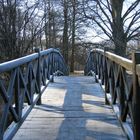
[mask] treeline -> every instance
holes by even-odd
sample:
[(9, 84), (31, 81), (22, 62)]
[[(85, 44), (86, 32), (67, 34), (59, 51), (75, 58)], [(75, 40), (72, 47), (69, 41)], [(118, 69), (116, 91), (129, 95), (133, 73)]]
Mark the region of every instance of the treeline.
[(114, 43), (114, 47), (115, 53), (124, 56), (126, 55), (128, 42), (134, 40), (139, 40), (140, 32), (140, 24), (139, 26), (140, 18), (140, 1), (138, 0), (131, 1), (127, 0), (126, 1), (122, 0), (95, 0), (97, 1), (89, 0), (0, 0), (0, 62), (6, 61), (26, 55), (33, 52), (35, 47), (39, 47), (42, 49), (46, 49), (52, 47), (59, 48), (61, 51), (66, 61), (66, 63), (70, 65), (70, 70), (73, 71), (75, 66), (74, 67), (74, 63), (78, 63), (81, 65), (83, 65), (85, 61), (85, 54), (92, 41), (86, 44), (86, 33), (87, 28), (92, 30), (94, 35), (101, 36), (106, 35), (110, 41)]
[[(66, 62), (72, 65), (74, 70), (74, 57), (77, 45), (74, 44), (80, 40), (81, 40), (80, 36), (85, 33), (83, 26), (84, 22), (81, 14), (80, 9), (82, 10), (80, 4), (77, 0), (35, 0), (31, 1), (25, 0), (1, 0), (0, 5), (0, 56), (1, 62), (9, 60), (23, 56), (33, 52), (35, 47), (39, 47), (42, 49), (46, 49), (52, 47), (59, 48), (62, 52), (65, 58)], [(79, 52), (82, 53), (84, 51), (80, 44), (78, 47)]]

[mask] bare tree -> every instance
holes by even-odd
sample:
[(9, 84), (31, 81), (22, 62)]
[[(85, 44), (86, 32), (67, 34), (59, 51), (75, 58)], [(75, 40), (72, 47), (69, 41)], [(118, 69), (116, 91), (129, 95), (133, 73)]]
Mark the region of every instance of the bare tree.
[(103, 32), (105, 34), (114, 42), (115, 46), (115, 53), (122, 56), (125, 56), (126, 53), (127, 43), (129, 41), (135, 37), (140, 35), (139, 33), (140, 27), (140, 23), (139, 25), (140, 19), (140, 10), (139, 6), (140, 2), (139, 0), (136, 0), (132, 2), (129, 1), (129, 3), (126, 10), (123, 10), (124, 6), (127, 2), (127, 0), (126, 1), (122, 0), (95, 0), (97, 1), (89, 0), (83, 0), (83, 9), (85, 17), (89, 19), (94, 21)]
[(0, 2), (0, 51), (4, 56), (5, 59), (10, 60), (24, 55), (33, 51), (34, 43), (33, 43), (37, 35), (41, 33), (42, 31), (42, 27), (43, 17), (40, 17), (38, 16), (39, 12), (39, 3), (37, 0), (36, 2), (32, 4), (27, 2), (16, 0), (8, 0), (4, 1), (4, 0)]
[(63, 35), (63, 55), (67, 64), (68, 64), (68, 54), (69, 49), (68, 45), (69, 47), (68, 40), (68, 30), (69, 26), (68, 25), (68, 0), (64, 0), (62, 1), (63, 7), (64, 20)]
[(60, 18), (62, 18), (62, 14), (61, 16), (59, 9), (56, 9), (55, 1), (51, 0), (43, 0), (44, 2), (44, 11), (45, 25), (44, 32), (45, 32), (46, 48), (55, 47), (57, 46), (57, 35), (61, 27), (60, 26)]
[(71, 60), (71, 64), (70, 71), (73, 72), (74, 72), (74, 63), (75, 59), (73, 58), (75, 58), (74, 54), (75, 56), (75, 36), (76, 28), (75, 30), (76, 26), (75, 28), (76, 22), (76, 0), (71, 0), (72, 6), (72, 49)]

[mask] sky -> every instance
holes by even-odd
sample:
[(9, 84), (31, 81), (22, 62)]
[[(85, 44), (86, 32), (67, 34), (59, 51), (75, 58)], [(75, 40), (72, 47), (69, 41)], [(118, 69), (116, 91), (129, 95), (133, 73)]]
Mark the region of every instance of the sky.
[[(102, 35), (102, 38), (98, 36), (97, 35), (95, 30), (91, 27), (84, 27), (84, 28), (87, 32), (85, 35), (85, 39), (88, 43), (88, 41), (95, 42), (99, 42), (104, 40), (105, 39), (109, 39), (104, 35)], [(123, 13), (126, 11), (129, 6), (134, 0), (125, 0), (123, 9)], [(28, 1), (29, 4), (33, 4), (36, 0), (25, 0)], [(125, 24), (126, 27), (129, 23), (131, 19), (131, 18), (128, 20), (127, 21)], [(59, 0), (54, 0), (55, 3), (61, 1)]]
[[(99, 36), (95, 37), (97, 35), (95, 31), (91, 29), (90, 28), (87, 32), (88, 36), (89, 36), (89, 40), (92, 40), (94, 42), (98, 42), (102, 41), (106, 39), (109, 39), (107, 36), (102, 34), (102, 36), (101, 34), (102, 38), (98, 37)], [(127, 19), (124, 24), (124, 29), (128, 29), (127, 28), (129, 25), (132, 19), (133, 14), (139, 10), (140, 8), (140, 4), (132, 11), (134, 12), (131, 12), (127, 18)], [(124, 14), (128, 9), (130, 5), (134, 2), (136, 1), (134, 0), (125, 0), (124, 3), (123, 7), (122, 16), (124, 15)], [(140, 17), (138, 21), (138, 22), (132, 26), (132, 31), (135, 27), (139, 26), (140, 22)]]

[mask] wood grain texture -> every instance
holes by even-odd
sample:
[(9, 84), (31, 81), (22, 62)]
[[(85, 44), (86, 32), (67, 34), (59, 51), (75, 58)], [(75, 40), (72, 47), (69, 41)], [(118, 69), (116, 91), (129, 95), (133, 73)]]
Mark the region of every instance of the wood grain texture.
[(67, 77), (54, 77), (54, 83), (49, 84), (48, 88), (45, 91), (42, 97), (42, 105), (35, 107), (25, 121), (13, 139), (14, 140), (72, 140), (125, 140), (127, 139), (124, 134), (117, 119), (112, 110), (110, 106), (104, 104), (104, 94), (102, 89), (99, 84), (95, 82), (94, 78), (89, 76), (71, 76)]

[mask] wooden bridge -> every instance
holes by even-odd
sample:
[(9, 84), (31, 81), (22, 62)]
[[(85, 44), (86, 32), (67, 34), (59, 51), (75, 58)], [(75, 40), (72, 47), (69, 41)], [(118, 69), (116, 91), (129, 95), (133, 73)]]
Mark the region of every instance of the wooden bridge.
[(110, 106), (105, 105), (104, 100), (104, 95), (102, 90), (99, 84), (95, 83), (94, 77), (80, 76), (65, 76), (63, 77), (54, 77), (54, 83), (49, 84), (49, 85), (42, 96), (42, 105), (35, 107), (27, 118), (27, 119), (23, 124), (13, 139), (14, 140), (35, 140), (39, 139), (44, 140), (87, 140), (93, 139), (100, 140), (108, 140), (106, 139), (114, 140), (112, 139), (126, 140), (126, 139), (119, 123)]
[(87, 60), (86, 66), (84, 71), (87, 76), (81, 75), (72, 75), (68, 76), (68, 69), (60, 52), (54, 49), (50, 49), (41, 52), (37, 49), (37, 53), (5, 63), (0, 64), (0, 97), (1, 101), (0, 108), (0, 140), (43, 140), (105, 140), (125, 140), (127, 139), (136, 140), (140, 139), (139, 131), (140, 133), (140, 98), (138, 93), (139, 89), (139, 76), (140, 70), (139, 53), (133, 53), (133, 61), (123, 58), (105, 50), (96, 49), (92, 50)]

